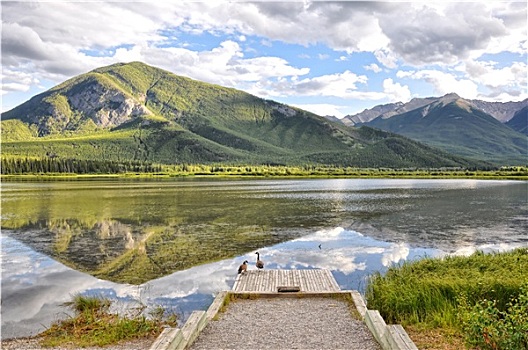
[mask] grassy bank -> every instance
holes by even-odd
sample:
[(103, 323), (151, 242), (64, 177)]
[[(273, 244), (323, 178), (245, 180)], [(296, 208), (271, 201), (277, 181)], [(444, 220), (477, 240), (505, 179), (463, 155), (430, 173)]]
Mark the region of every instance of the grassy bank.
[(93, 346), (104, 346), (146, 337), (156, 338), (167, 325), (173, 327), (177, 325), (176, 314), (166, 315), (162, 308), (155, 309), (148, 318), (142, 315), (143, 308), (136, 309), (136, 314), (123, 317), (109, 312), (110, 300), (104, 298), (75, 295), (70, 302), (65, 304), (74, 310), (77, 315), (54, 324), (40, 335), (40, 344), (46, 347), (61, 346), (67, 345), (79, 348)]
[[(391, 267), (384, 275), (378, 273), (372, 276), (367, 287), (366, 296), (369, 308), (378, 310), (388, 323), (399, 323), (412, 330), (463, 339), (464, 343), (470, 348), (487, 349), (528, 349), (528, 249), (524, 248), (508, 252), (486, 254), (478, 252), (468, 257), (454, 256), (447, 256), (443, 258), (428, 258)], [(423, 343), (420, 348), (434, 348), (433, 344)]]

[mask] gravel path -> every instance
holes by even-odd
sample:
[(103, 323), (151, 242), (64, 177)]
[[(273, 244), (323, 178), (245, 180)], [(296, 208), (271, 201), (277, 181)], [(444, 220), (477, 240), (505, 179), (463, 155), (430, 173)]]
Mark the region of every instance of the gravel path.
[(377, 350), (381, 349), (364, 323), (353, 318), (346, 302), (330, 298), (279, 298), (269, 299), (263, 298), (252, 300), (238, 300), (229, 304), (226, 312), (219, 314), (219, 320), (210, 322), (192, 346), (190, 350), (249, 349), (317, 349)]

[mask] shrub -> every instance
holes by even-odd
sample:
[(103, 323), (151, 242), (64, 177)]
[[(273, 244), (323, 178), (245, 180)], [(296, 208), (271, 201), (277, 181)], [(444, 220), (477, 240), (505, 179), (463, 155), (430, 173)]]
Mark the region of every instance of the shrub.
[(459, 315), (465, 337), (466, 344), (484, 350), (515, 350), (528, 349), (528, 282), (521, 287), (521, 291), (517, 297), (511, 299), (506, 310), (502, 312), (499, 308), (496, 300), (482, 300), (472, 305), (468, 301), (466, 297), (460, 298)]

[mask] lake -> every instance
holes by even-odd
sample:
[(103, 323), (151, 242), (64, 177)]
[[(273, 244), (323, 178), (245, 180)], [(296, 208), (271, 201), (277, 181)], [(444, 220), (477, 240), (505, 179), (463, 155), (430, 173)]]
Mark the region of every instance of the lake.
[(2, 286), (1, 330), (3, 339), (33, 335), (43, 330), (55, 320), (66, 317), (72, 311), (60, 305), (78, 293), (104, 296), (114, 300), (114, 311), (125, 312), (142, 305), (147, 311), (160, 306), (179, 315), (182, 322), (195, 310), (206, 310), (218, 291), (231, 289), (239, 265), (245, 260), (250, 261), (249, 269), (253, 269), (257, 250), (269, 269), (325, 268), (331, 271), (342, 289), (356, 289), (363, 292), (369, 275), (403, 261), (447, 254), (469, 254), (477, 250), (499, 251), (528, 246), (528, 181), (389, 179), (216, 179), (194, 178), (145, 180), (120, 178), (52, 181), (19, 181), (3, 180), (1, 204)]

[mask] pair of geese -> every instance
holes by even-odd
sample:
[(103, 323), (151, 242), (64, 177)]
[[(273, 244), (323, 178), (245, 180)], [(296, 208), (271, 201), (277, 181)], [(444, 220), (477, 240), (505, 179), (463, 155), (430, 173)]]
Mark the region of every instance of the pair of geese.
[[(255, 265), (259, 270), (264, 268), (264, 265), (263, 261), (260, 260), (260, 256), (259, 252), (256, 252), (257, 256), (256, 264)], [(248, 261), (246, 260), (239, 266), (238, 270), (238, 274), (240, 274), (246, 271), (247, 271), (247, 265)]]

